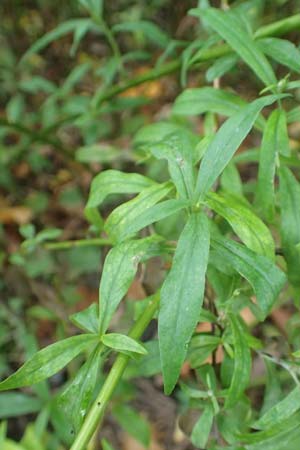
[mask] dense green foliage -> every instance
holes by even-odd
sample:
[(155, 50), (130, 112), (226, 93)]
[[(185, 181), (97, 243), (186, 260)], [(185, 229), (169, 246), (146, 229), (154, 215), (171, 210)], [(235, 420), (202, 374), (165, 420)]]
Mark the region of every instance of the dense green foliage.
[[(104, 247), (98, 302), (69, 316), (78, 333), (70, 337), (67, 322), (43, 305), (34, 309), (33, 317), (55, 321), (57, 341), (38, 351), (36, 340), (18, 321), (19, 333), (25, 338), (26, 362), (15, 372), (4, 364), (0, 392), (34, 385), (31, 391), (0, 393), (0, 418), (39, 412), (35, 423), (28, 426), (20, 445), (5, 437), (5, 421), (0, 429), (0, 448), (22, 450), (30, 448), (85, 450), (109, 407), (117, 422), (148, 449), (150, 440), (150, 425), (128, 402), (133, 394), (129, 381), (162, 373), (165, 394), (176, 397), (180, 414), (196, 411), (189, 433), (192, 448), (244, 450), (298, 450), (300, 443), (300, 396), (298, 374), (300, 349), (299, 318), (300, 268), (300, 233), (299, 132), (295, 126), (300, 119), (299, 96), (300, 49), (293, 43), (299, 38), (300, 14), (269, 18), (268, 2), (254, 0), (226, 2), (199, 1), (185, 17), (194, 25), (190, 41), (173, 38), (149, 17), (165, 2), (148, 2), (144, 18), (111, 10), (100, 0), (80, 0), (74, 3), (73, 18), (62, 18), (55, 28), (33, 41), (18, 62), (9, 47), (1, 49), (1, 78), (6, 105), (5, 116), (0, 118), (1, 187), (4, 191), (23, 190), (11, 173), (16, 162), (26, 161), (36, 175), (51, 170), (51, 163), (40, 148), (54, 148), (59, 161), (67, 161), (79, 181), (89, 169), (94, 175), (84, 209), (85, 227), (78, 240), (59, 240), (63, 229), (40, 226), (38, 215), (52, 206), (41, 190), (32, 201), (36, 227), (28, 222), (19, 227), (24, 242), (3, 263), (20, 270), (35, 283), (43, 276), (52, 284), (57, 280), (55, 265), (59, 263), (50, 252), (81, 249), (75, 263), (81, 272), (80, 259), (87, 255), (86, 272), (94, 270), (100, 248)], [(181, 78), (180, 91), (165, 114), (149, 119), (141, 112), (152, 106), (148, 96), (137, 93), (138, 86), (150, 81), (159, 83), (164, 76), (174, 73)], [(71, 34), (74, 42), (66, 41), (75, 64), (58, 84), (38, 70), (43, 52)], [(153, 260), (162, 269), (149, 274), (158, 279), (145, 286), (145, 298), (135, 303), (124, 297), (135, 280), (141, 280)], [(97, 64), (95, 55), (75, 59), (85, 41), (107, 43), (103, 64)], [(274, 311), (291, 311), (288, 326), (281, 337), (272, 325)], [(69, 364), (75, 364), (57, 390), (52, 392), (47, 380)], [(77, 189), (65, 193), (62, 203), (76, 206), (83, 198)], [(157, 319), (158, 332), (149, 340), (142, 337), (150, 322)], [(142, 61), (148, 69), (134, 76), (130, 69)], [(67, 146), (67, 135), (77, 134), (74, 146)], [(113, 135), (127, 138), (122, 142), (111, 144)], [(189, 376), (181, 379), (183, 365), (189, 367)], [(112, 448), (110, 443), (102, 439), (103, 450)], [(258, 377), (255, 367), (265, 367)], [(70, 284), (76, 283), (76, 271)], [(271, 341), (277, 342), (275, 352)]]

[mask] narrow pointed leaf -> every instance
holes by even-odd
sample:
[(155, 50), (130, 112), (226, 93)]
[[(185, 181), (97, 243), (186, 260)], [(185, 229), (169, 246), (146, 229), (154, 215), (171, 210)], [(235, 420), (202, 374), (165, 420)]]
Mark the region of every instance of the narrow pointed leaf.
[(208, 404), (203, 411), (200, 417), (193, 428), (191, 436), (191, 442), (195, 447), (200, 449), (205, 448), (210, 435), (214, 415), (212, 405)]
[(59, 371), (79, 354), (97, 342), (98, 336), (90, 334), (81, 334), (83, 335), (74, 336), (55, 343), (39, 351), (30, 358), (20, 369), (5, 380), (0, 383), (0, 391), (9, 389), (13, 389), (21, 387), (35, 384), (45, 379), (50, 377)]
[(247, 340), (242, 326), (238, 317), (234, 316), (233, 314), (229, 314), (229, 318), (233, 336), (234, 356), (234, 367), (233, 374), (227, 397), (225, 403), (225, 407), (229, 408), (235, 405), (240, 399), (250, 380), (251, 362), (251, 355)]
[(259, 254), (265, 255), (271, 259), (274, 259), (275, 253), (275, 248), (272, 236), (269, 230), (263, 222), (243, 203), (237, 198), (232, 195), (225, 193), (221, 195), (214, 193), (209, 193), (207, 203), (211, 208), (226, 219), (232, 227), (235, 232), (240, 238), (250, 249)]
[(259, 318), (263, 320), (271, 310), (276, 300), (278, 295), (286, 280), (284, 273), (271, 261), (267, 258), (261, 255), (256, 254), (244, 246), (226, 238), (213, 236), (212, 244), (217, 256), (222, 258), (247, 280), (252, 286), (256, 295), (258, 306), (260, 310)]
[(286, 124), (284, 127), (284, 112), (279, 109), (275, 109), (271, 114), (265, 127), (259, 158), (259, 163), (258, 178), (256, 190), (255, 203), (262, 215), (269, 221), (273, 221), (275, 210), (275, 203), (274, 180), (276, 167), (276, 163), (279, 153), (283, 153), (285, 142), (285, 134)]
[(128, 434), (132, 436), (146, 448), (150, 447), (149, 446), (150, 440), (150, 428), (149, 424), (137, 411), (130, 407), (126, 405), (120, 404), (113, 408), (112, 413), (117, 420), (121, 426)]
[[(136, 197), (128, 202), (124, 203), (112, 212), (106, 221), (104, 229), (112, 240), (116, 242), (120, 242), (151, 223), (155, 221), (155, 214), (159, 218), (160, 212), (154, 210), (154, 216), (152, 221), (151, 216), (151, 210), (149, 215), (149, 210), (172, 191), (173, 187), (172, 183), (167, 182), (162, 184), (157, 184), (145, 189)], [(170, 208), (167, 208), (167, 213)]]
[(197, 156), (195, 149), (198, 142), (192, 134), (179, 129), (176, 133), (173, 133), (166, 136), (163, 141), (155, 143), (154, 145), (150, 144), (148, 148), (155, 157), (159, 159), (166, 159), (168, 162), (169, 173), (180, 197), (185, 199), (192, 198), (195, 183), (194, 170), (194, 166)]
[(101, 334), (105, 333), (113, 314), (130, 286), (136, 273), (139, 263), (144, 261), (163, 252), (161, 245), (162, 239), (155, 235), (150, 237), (138, 240), (126, 241), (111, 249), (105, 260), (100, 283), (99, 294), (99, 326)]
[(204, 11), (192, 10), (194, 14), (202, 18), (222, 37), (253, 71), (256, 75), (266, 86), (271, 85), (276, 83), (276, 77), (270, 64), (251, 35), (247, 32), (243, 23), (239, 17), (230, 11), (222, 11), (214, 8), (210, 8)]
[(207, 192), (211, 187), (233, 156), (235, 152), (250, 131), (258, 115), (262, 108), (273, 103), (279, 97), (275, 96), (267, 96), (256, 100), (242, 108), (225, 122), (218, 131), (205, 153), (201, 164), (198, 176), (196, 191), (197, 196), (204, 197)]
[(160, 350), (165, 389), (167, 395), (172, 391), (176, 383), (187, 352), (188, 345), (197, 323), (202, 306), (206, 271), (209, 249), (209, 231), (208, 220), (203, 213), (194, 213), (189, 219), (179, 239), (177, 248), (174, 255), (172, 267), (162, 287), (161, 294), (161, 303), (158, 322)]
[(58, 399), (59, 408), (62, 408), (65, 415), (75, 432), (79, 430), (85, 417), (91, 402), (97, 380), (100, 358), (101, 346), (97, 346), (77, 373), (75, 377)]
[(257, 40), (257, 44), (262, 52), (269, 56), (276, 61), (292, 70), (299, 73), (300, 71), (300, 52), (298, 48), (291, 42), (287, 40), (272, 37)]
[(116, 333), (109, 333), (102, 336), (101, 340), (103, 344), (117, 351), (131, 352), (144, 355), (147, 354), (147, 350), (139, 343), (135, 340), (128, 336), (122, 334)]
[(281, 235), (284, 254), (288, 267), (288, 276), (291, 282), (296, 285), (300, 286), (300, 250), (296, 247), (300, 242), (300, 185), (290, 170), (283, 166), (280, 170), (280, 195), (281, 217)]
[(252, 427), (257, 429), (261, 429), (263, 430), (275, 426), (291, 416), (300, 409), (300, 387), (296, 386), (282, 401), (276, 404), (263, 415), (259, 420), (254, 423)]
[(139, 174), (133, 173), (125, 173), (115, 170), (107, 170), (102, 172), (93, 179), (89, 196), (88, 202), (85, 209), (85, 214), (88, 220), (92, 223), (99, 224), (101, 225), (102, 221), (101, 217), (96, 209), (96, 208), (102, 204), (106, 197), (112, 194), (133, 194), (141, 192), (142, 190), (151, 186), (155, 185), (155, 182), (148, 178)]
[(240, 108), (247, 105), (246, 101), (234, 93), (211, 87), (204, 87), (202, 88), (190, 88), (186, 89), (177, 97), (172, 110), (173, 114), (180, 115), (195, 115), (202, 114), (206, 112), (212, 112), (226, 116), (230, 116), (239, 111)]

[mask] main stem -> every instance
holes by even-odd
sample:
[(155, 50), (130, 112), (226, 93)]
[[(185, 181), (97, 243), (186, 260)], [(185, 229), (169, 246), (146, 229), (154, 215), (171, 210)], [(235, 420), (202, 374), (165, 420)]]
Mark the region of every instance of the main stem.
[[(86, 418), (70, 449), (71, 450), (85, 450), (92, 437), (100, 424), (104, 415), (106, 408), (111, 397), (120, 380), (129, 360), (129, 356), (123, 354), (119, 354), (114, 363), (99, 393)], [(129, 336), (134, 339), (139, 339), (147, 327), (158, 307), (160, 297), (158, 293), (153, 296), (144, 312), (131, 329)]]

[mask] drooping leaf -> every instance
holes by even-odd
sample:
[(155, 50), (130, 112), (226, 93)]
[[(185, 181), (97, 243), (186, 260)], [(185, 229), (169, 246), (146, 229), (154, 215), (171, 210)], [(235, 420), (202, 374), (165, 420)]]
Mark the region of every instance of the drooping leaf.
[(252, 425), (253, 428), (260, 429), (264, 430), (275, 426), (283, 421), (287, 419), (300, 409), (300, 387), (296, 386), (282, 401), (276, 404), (270, 409), (257, 421)]
[(130, 352), (144, 355), (148, 352), (142, 345), (135, 340), (125, 335), (117, 333), (110, 333), (102, 335), (101, 339), (103, 344), (117, 351), (123, 352)]
[(81, 334), (83, 335), (74, 336), (55, 343), (39, 351), (35, 354), (16, 372), (0, 383), (0, 391), (32, 385), (52, 376), (60, 370), (79, 354), (98, 342), (98, 336), (91, 334)]
[(150, 142), (148, 148), (157, 159), (166, 159), (168, 162), (169, 173), (180, 197), (187, 199), (192, 198), (195, 182), (194, 165), (197, 158), (197, 152), (195, 151), (196, 143), (194, 135), (184, 130), (178, 130), (177, 132), (165, 136), (164, 140), (160, 142), (156, 142), (152, 146)]
[(248, 385), (250, 379), (251, 365), (251, 355), (247, 340), (244, 335), (244, 331), (239, 318), (232, 314), (228, 314), (228, 318), (229, 318), (233, 336), (234, 356), (234, 367), (233, 374), (227, 397), (225, 403), (225, 408), (229, 408), (237, 403)]
[[(173, 199), (164, 201), (149, 207), (141, 205), (137, 205), (138, 202), (131, 201), (124, 204), (120, 207), (115, 209), (108, 219), (104, 227), (111, 238), (118, 242), (122, 241), (133, 235), (143, 228), (158, 221), (166, 218), (180, 211), (189, 205), (189, 202), (185, 200)], [(135, 204), (135, 208), (132, 209), (133, 204)]]
[(139, 262), (142, 262), (152, 257), (162, 253), (162, 249), (161, 244), (162, 240), (159, 236), (152, 235), (150, 237), (138, 240), (126, 241), (112, 248), (106, 257), (101, 278), (99, 292), (99, 324), (100, 334), (104, 334), (108, 326), (112, 316), (128, 289), (136, 273)]
[(226, 238), (214, 236), (212, 240), (212, 244), (217, 256), (222, 258), (247, 280), (252, 286), (257, 298), (257, 303), (260, 310), (258, 318), (262, 320), (267, 316), (275, 302), (277, 297), (285, 282), (286, 278), (284, 274), (274, 263), (264, 256), (255, 254), (254, 252), (244, 246)]
[(242, 108), (225, 122), (220, 128), (208, 148), (203, 157), (198, 176), (196, 191), (196, 195), (203, 198), (212, 185), (231, 159), (237, 149), (251, 129), (262, 108), (273, 103), (279, 97), (275, 96), (267, 96), (256, 100)]
[(227, 193), (219, 194), (212, 192), (208, 194), (207, 201), (208, 206), (226, 219), (232, 227), (235, 232), (248, 247), (255, 252), (266, 256), (274, 260), (275, 250), (275, 245), (271, 233), (264, 223), (243, 203), (236, 197)]
[(101, 215), (99, 218), (99, 214), (96, 208), (101, 205), (108, 195), (113, 194), (129, 194), (138, 193), (148, 187), (152, 186), (156, 183), (150, 179), (139, 174), (131, 173), (126, 173), (115, 170), (107, 170), (102, 172), (94, 178), (92, 182), (88, 201), (85, 210), (86, 217), (93, 223), (96, 221), (96, 223), (102, 222)]
[[(35, 53), (37, 53), (42, 50), (46, 47), (52, 42), (71, 32), (75, 32), (76, 29), (84, 27), (85, 29), (88, 28), (94, 29), (95, 27), (91, 20), (88, 18), (82, 18), (78, 19), (72, 19), (64, 22), (60, 24), (55, 28), (34, 42), (34, 43), (26, 52), (23, 56), (22, 59), (26, 58)], [(99, 28), (97, 31), (99, 32)]]
[(126, 405), (120, 404), (113, 408), (112, 414), (117, 420), (121, 426), (126, 432), (132, 436), (145, 447), (148, 448), (150, 441), (150, 428), (148, 422), (132, 408)]
[(211, 82), (220, 77), (221, 77), (231, 70), (232, 68), (236, 66), (238, 59), (238, 55), (234, 54), (229, 54), (231, 55), (226, 55), (216, 60), (212, 65), (207, 71), (206, 74), (206, 78), (208, 82)]
[(191, 442), (195, 447), (200, 449), (205, 448), (210, 434), (214, 416), (212, 407), (209, 403), (203, 411), (200, 416), (193, 428), (191, 436)]
[(173, 260), (172, 267), (162, 287), (161, 294), (161, 301), (158, 324), (160, 350), (165, 389), (167, 394), (172, 391), (176, 383), (187, 352), (188, 345), (198, 321), (203, 299), (205, 276), (208, 258), (210, 237), (209, 232), (208, 221), (205, 215), (201, 213), (194, 213), (190, 217), (179, 239)]
[(291, 42), (287, 40), (271, 37), (257, 40), (257, 44), (262, 52), (269, 56), (276, 61), (285, 66), (286, 66), (293, 71), (300, 72), (300, 52), (298, 48)]
[(280, 195), (281, 217), (281, 235), (284, 254), (288, 267), (288, 277), (292, 283), (299, 286), (300, 280), (300, 252), (297, 246), (300, 242), (300, 185), (290, 170), (286, 167), (282, 167), (280, 170)]
[(84, 363), (76, 374), (75, 377), (59, 397), (58, 402), (59, 408), (63, 408), (63, 411), (75, 432), (79, 430), (85, 417), (91, 402), (97, 380), (99, 364), (100, 364), (100, 357), (101, 347), (99, 344), (89, 356), (86, 362)]
[(274, 180), (276, 167), (276, 163), (279, 153), (283, 153), (285, 143), (286, 141), (285, 137), (284, 114), (282, 110), (276, 109), (271, 114), (265, 127), (259, 158), (259, 164), (258, 177), (256, 189), (255, 202), (261, 214), (269, 221), (273, 221), (275, 210), (275, 203)]
[(173, 114), (180, 115), (195, 115), (202, 114), (209, 111), (226, 116), (230, 116), (239, 111), (240, 108), (247, 105), (246, 101), (237, 95), (231, 92), (211, 87), (204, 87), (202, 88), (189, 88), (184, 90), (176, 99), (172, 110)]
[(266, 86), (276, 84), (276, 77), (270, 64), (251, 35), (246, 30), (239, 16), (229, 11), (223, 11), (214, 8), (210, 8), (204, 11), (199, 11), (199, 9), (192, 10), (192, 14), (198, 16), (211, 26), (232, 48), (236, 52), (261, 80)]
[[(155, 184), (141, 191), (141, 192), (138, 196), (114, 209), (108, 218), (105, 224), (105, 230), (108, 234), (110, 238), (116, 242), (120, 242), (140, 229), (148, 225), (154, 221), (146, 214), (149, 210), (172, 191), (173, 187), (172, 183), (167, 182), (162, 184)], [(131, 230), (127, 230), (127, 226), (131, 227)]]

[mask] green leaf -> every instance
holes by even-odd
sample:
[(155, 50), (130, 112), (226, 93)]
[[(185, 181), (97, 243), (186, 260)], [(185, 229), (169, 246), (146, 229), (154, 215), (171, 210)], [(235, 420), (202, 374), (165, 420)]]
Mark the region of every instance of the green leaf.
[(114, 450), (114, 448), (112, 446), (106, 439), (102, 439), (101, 441), (102, 449), (105, 450)]
[(59, 371), (79, 354), (97, 342), (98, 336), (87, 334), (81, 334), (83, 335), (74, 336), (55, 343), (39, 351), (35, 354), (16, 372), (0, 383), (0, 391), (4, 390), (13, 389), (25, 386), (30, 386), (50, 377)]
[[(298, 412), (289, 418), (282, 421), (266, 430), (260, 431), (253, 433), (238, 434), (237, 437), (239, 440), (248, 444), (254, 444), (266, 442), (267, 443), (269, 439), (271, 444), (271, 439), (280, 435), (283, 437), (297, 427), (298, 434), (299, 430), (300, 412)], [(268, 450), (274, 448), (277, 450), (278, 447), (266, 446), (248, 446), (247, 444), (247, 449), (253, 450), (267, 448)], [(287, 448), (285, 445), (281, 449)], [(286, 442), (281, 440), (280, 442)]]
[(250, 249), (259, 254), (265, 255), (271, 259), (274, 259), (275, 255), (275, 248), (272, 236), (269, 230), (263, 222), (243, 203), (236, 197), (228, 193), (224, 193), (221, 195), (212, 192), (208, 194), (207, 201), (208, 206), (227, 220), (237, 235)]
[(156, 25), (152, 22), (144, 20), (133, 22), (124, 22), (117, 24), (112, 27), (112, 31), (115, 33), (122, 32), (141, 32), (151, 41), (160, 47), (164, 47), (168, 44), (170, 40), (166, 33), (163, 31)]
[[(138, 202), (139, 201), (134, 202), (138, 197), (137, 198), (124, 204), (118, 208), (116, 208), (107, 220), (104, 228), (109, 235), (114, 241), (119, 242), (123, 241), (145, 227), (156, 222), (166, 218), (180, 211), (185, 207), (189, 206), (189, 202), (185, 200), (173, 199), (164, 201), (152, 206), (147, 207), (148, 201)], [(141, 200), (143, 192), (141, 193), (139, 197)]]
[(274, 181), (277, 159), (280, 153), (286, 153), (283, 151), (286, 143), (286, 127), (284, 110), (276, 109), (271, 114), (268, 119), (264, 132), (259, 158), (259, 165), (257, 185), (256, 188), (255, 203), (262, 215), (269, 221), (273, 221), (275, 210), (275, 202)]
[(102, 220), (98, 212), (94, 209), (102, 204), (108, 195), (115, 194), (129, 194), (138, 193), (148, 187), (155, 185), (155, 182), (150, 179), (139, 174), (131, 173), (126, 173), (115, 170), (106, 170), (97, 175), (93, 180), (91, 186), (88, 202), (85, 209), (85, 216), (93, 223), (99, 224)]
[(212, 65), (207, 71), (206, 74), (206, 78), (208, 82), (211, 82), (218, 78), (222, 77), (224, 75), (228, 72), (234, 67), (235, 67), (238, 61), (238, 56), (235, 54), (229, 54), (231, 55), (226, 55), (216, 60)]
[(195, 149), (198, 139), (196, 141), (194, 135), (184, 130), (178, 130), (177, 132), (165, 136), (164, 140), (153, 145), (149, 144), (148, 148), (155, 157), (159, 159), (166, 159), (168, 162), (168, 167), (170, 175), (180, 197), (187, 199), (192, 197), (194, 191), (195, 179), (193, 167), (197, 159), (197, 153)]
[(142, 262), (152, 257), (157, 256), (163, 252), (161, 244), (163, 239), (155, 235), (150, 236), (150, 237), (138, 240), (126, 241), (112, 248), (106, 257), (102, 273), (99, 291), (99, 322), (100, 334), (104, 334), (114, 313), (120, 302), (126, 293), (129, 287), (132, 282), (137, 270), (139, 262)]
[(46, 47), (52, 42), (71, 32), (73, 32), (79, 27), (86, 26), (88, 25), (89, 27), (93, 25), (90, 19), (85, 18), (75, 19), (66, 21), (60, 24), (55, 28), (34, 42), (34, 43), (26, 52), (21, 59), (23, 60), (28, 57), (35, 53), (37, 53), (42, 50)]
[(273, 103), (279, 96), (267, 96), (256, 100), (244, 107), (240, 108), (240, 111), (236, 113), (225, 122), (220, 128), (214, 138), (211, 142), (203, 157), (198, 176), (196, 191), (197, 196), (203, 197), (211, 187), (231, 159), (237, 149), (251, 129), (262, 108)]
[(220, 184), (223, 190), (236, 195), (240, 197), (243, 197), (243, 185), (239, 171), (233, 161), (231, 161), (225, 168), (221, 176), (220, 180)]
[(221, 237), (214, 236), (212, 240), (212, 244), (218, 258), (222, 259), (230, 265), (247, 280), (252, 286), (256, 295), (259, 309), (258, 314), (258, 318), (262, 320), (266, 317), (272, 308), (277, 297), (286, 280), (284, 273), (271, 261), (266, 257), (256, 254), (247, 248), (231, 240)]
[(208, 112), (212, 112), (226, 116), (230, 116), (239, 111), (240, 108), (247, 105), (246, 101), (244, 100), (236, 94), (224, 90), (211, 87), (205, 87), (201, 88), (190, 88), (186, 89), (177, 97), (173, 106), (172, 113), (178, 115), (196, 115)]
[(191, 436), (191, 441), (194, 446), (201, 449), (205, 448), (209, 438), (213, 421), (214, 413), (213, 415), (213, 410), (212, 405), (208, 404), (203, 411), (200, 416), (198, 420), (193, 428)]
[(75, 377), (59, 397), (57, 401), (59, 408), (63, 409), (64, 414), (67, 420), (72, 426), (75, 432), (79, 431), (79, 430), (86, 415), (92, 399), (97, 379), (100, 360), (101, 346), (99, 344), (89, 356), (86, 362), (81, 366), (80, 370), (76, 373)]
[(103, 0), (79, 0), (80, 4), (87, 9), (92, 16), (100, 18), (102, 17), (103, 9)]
[(300, 280), (300, 273), (299, 269), (300, 265), (300, 253), (296, 246), (300, 243), (300, 185), (290, 170), (283, 166), (280, 170), (280, 196), (281, 218), (281, 235), (284, 254), (288, 268), (288, 277), (292, 283), (299, 286)]
[(148, 448), (150, 441), (150, 428), (148, 422), (139, 414), (132, 408), (126, 405), (119, 404), (119, 405), (113, 408), (112, 414), (117, 420), (121, 426), (127, 433), (135, 438), (139, 442), (147, 448)]
[(122, 334), (116, 333), (107, 333), (109, 334), (104, 334), (101, 338), (102, 343), (107, 346), (117, 351), (124, 352), (131, 352), (144, 355), (147, 354), (147, 351), (144, 346), (143, 346), (135, 340), (128, 336)]
[(161, 289), (161, 300), (158, 323), (160, 349), (165, 391), (168, 395), (172, 391), (176, 383), (187, 352), (188, 345), (197, 323), (202, 306), (205, 281), (205, 276), (208, 258), (210, 238), (208, 220), (203, 213), (196, 213), (191, 215), (179, 239), (173, 260), (172, 267)]
[(35, 413), (41, 410), (42, 404), (40, 399), (31, 395), (21, 393), (13, 392), (0, 394), (0, 419), (12, 417), (17, 417), (22, 415)]
[(266, 86), (276, 84), (276, 77), (270, 64), (251, 35), (247, 31), (239, 16), (229, 11), (223, 11), (214, 8), (210, 8), (204, 11), (192, 10), (193, 14), (201, 18), (213, 28), (232, 48), (236, 52), (261, 80)]
[(79, 328), (87, 332), (94, 333), (98, 333), (99, 325), (99, 319), (98, 306), (96, 303), (92, 303), (90, 306), (79, 312), (73, 314), (69, 317), (72, 323)]
[(130, 363), (125, 372), (125, 378), (150, 377), (159, 373), (161, 373), (161, 368), (158, 339), (154, 340), (151, 340), (144, 343), (143, 344), (147, 352), (147, 354), (141, 358), (135, 359), (130, 361)]
[(296, 386), (283, 400), (275, 405), (270, 409), (257, 421), (252, 425), (253, 428), (260, 429), (264, 430), (275, 426), (283, 421), (287, 419), (300, 409), (300, 387)]
[(228, 392), (228, 396), (225, 402), (225, 408), (229, 408), (235, 405), (239, 400), (243, 394), (244, 391), (248, 385), (250, 379), (251, 365), (251, 355), (247, 340), (244, 335), (244, 329), (241, 324), (240, 319), (232, 314), (228, 315), (233, 336), (234, 354), (234, 367), (232, 379)]
[[(149, 210), (172, 191), (173, 187), (172, 183), (167, 182), (160, 184), (155, 184), (143, 190), (138, 196), (114, 209), (106, 221), (104, 229), (112, 240), (116, 242), (120, 242), (143, 227), (148, 225), (154, 221), (158, 211), (154, 211), (154, 218), (152, 221), (151, 214), (147, 214)], [(176, 205), (175, 209), (179, 210), (178, 205)], [(128, 225), (131, 229), (127, 230)]]
[(298, 48), (291, 42), (287, 40), (271, 37), (257, 40), (257, 44), (261, 51), (276, 61), (283, 65), (288, 67), (293, 71), (300, 72), (300, 52)]

